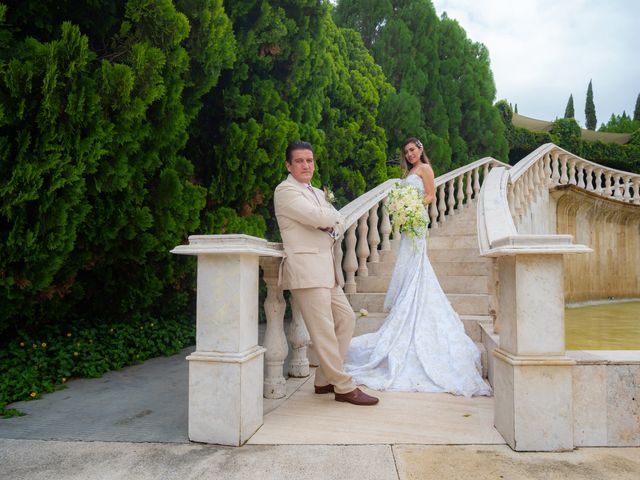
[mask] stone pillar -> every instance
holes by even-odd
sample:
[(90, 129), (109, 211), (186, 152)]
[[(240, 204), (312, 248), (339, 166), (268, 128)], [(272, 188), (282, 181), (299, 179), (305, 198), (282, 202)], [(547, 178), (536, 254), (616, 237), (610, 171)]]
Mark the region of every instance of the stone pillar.
[(198, 256), (197, 277), (197, 322), (196, 351), (187, 357), (189, 364), (189, 421), (188, 430), (190, 441), (237, 446), (244, 444), (263, 423), (263, 360), (265, 349), (258, 345), (258, 262), (260, 256), (282, 256), (282, 252), (267, 244), (266, 240), (244, 235), (197, 235), (189, 237), (189, 245), (181, 245), (172, 250), (173, 254), (194, 255)]
[(499, 300), (500, 330), (500, 347), (494, 351), (495, 359), (494, 366), (495, 426), (512, 448), (517, 451), (553, 451), (573, 449), (572, 384), (572, 366), (576, 363), (565, 355), (564, 324), (563, 265), (562, 254), (518, 254), (499, 257), (499, 273), (500, 295)]

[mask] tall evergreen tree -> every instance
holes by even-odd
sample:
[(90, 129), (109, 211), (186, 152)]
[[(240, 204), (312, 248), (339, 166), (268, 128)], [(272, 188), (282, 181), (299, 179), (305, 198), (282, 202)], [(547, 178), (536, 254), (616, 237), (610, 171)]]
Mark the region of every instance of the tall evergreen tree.
[(590, 130), (595, 130), (597, 123), (596, 113), (593, 95), (592, 81), (590, 80), (588, 87), (586, 98), (585, 110), (586, 128)]
[(406, 0), (392, 2), (392, 8), (385, 7), (386, 3), (380, 0), (375, 8), (369, 8), (369, 2), (362, 0), (342, 0), (337, 3), (335, 18), (340, 25), (356, 29), (366, 38), (373, 38), (368, 46), (387, 77), (396, 89), (396, 94), (390, 96), (381, 109), (380, 123), (385, 127), (391, 147), (396, 149), (403, 136), (414, 135), (422, 138), (436, 169), (441, 172), (466, 163), (477, 155), (492, 155), (505, 159), (508, 152), (503, 125), (493, 104), (495, 91), (486, 48), (469, 40), (459, 25), (445, 16), (439, 21), (431, 0)]
[(313, 144), (318, 166), (318, 177), (333, 186), (340, 200), (352, 199), (386, 177), (384, 132), (376, 123), (378, 104), (393, 90), (360, 41), (350, 37), (348, 42), (332, 20), (330, 3), (304, 0), (269, 1), (243, 0), (229, 3), (228, 11), (238, 43), (236, 62), (232, 69), (223, 72), (219, 85), (206, 96), (205, 105), (192, 129), (187, 151), (195, 163), (198, 181), (208, 188), (207, 207), (203, 215), (203, 230), (209, 233), (243, 232), (261, 236), (273, 233), (271, 205), (273, 190), (286, 173), (283, 156), (287, 142), (303, 138)]
[(234, 40), (220, 0), (181, 1), (188, 13), (179, 12), (170, 0), (98, 1), (80, 4), (71, 1), (43, 2), (27, 0), (8, 12), (0, 27), (0, 93), (3, 129), (0, 135), (0, 282), (0, 330), (11, 323), (66, 321), (81, 317), (99, 322), (112, 318), (124, 319), (183, 306), (190, 288), (182, 284), (187, 267), (167, 252), (197, 227), (205, 191), (192, 183), (193, 166), (181, 153), (186, 141), (188, 123), (198, 109), (199, 97), (216, 82), (222, 68), (229, 63)]
[(565, 110), (563, 119), (564, 118), (575, 118), (574, 103), (572, 94), (570, 94)]
[(633, 119), (635, 121), (640, 122), (640, 94), (638, 94), (636, 101), (634, 110)]

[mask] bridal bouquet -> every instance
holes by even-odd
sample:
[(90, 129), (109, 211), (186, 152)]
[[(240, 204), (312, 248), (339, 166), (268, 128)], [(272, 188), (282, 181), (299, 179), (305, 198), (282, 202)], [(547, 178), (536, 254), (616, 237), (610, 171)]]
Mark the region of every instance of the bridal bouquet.
[(398, 230), (411, 238), (422, 237), (426, 235), (429, 222), (429, 218), (425, 210), (423, 202), (423, 194), (419, 189), (410, 185), (402, 184), (397, 183), (389, 193), (388, 200), (386, 207), (391, 217), (391, 223), (394, 231)]

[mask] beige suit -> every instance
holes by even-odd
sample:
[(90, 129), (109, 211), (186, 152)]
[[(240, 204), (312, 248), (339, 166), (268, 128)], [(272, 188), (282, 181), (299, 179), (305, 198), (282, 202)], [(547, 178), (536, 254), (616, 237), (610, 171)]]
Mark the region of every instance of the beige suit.
[(344, 218), (327, 200), (321, 190), (313, 188), (312, 191), (289, 175), (275, 190), (274, 201), (276, 215), (286, 255), (282, 265), (282, 287), (290, 290), (301, 311), (320, 365), (316, 373), (315, 385), (333, 384), (337, 393), (348, 393), (355, 388), (350, 376), (344, 372), (342, 366), (355, 325), (355, 315), (340, 286), (337, 266), (333, 255), (334, 237), (319, 228), (332, 228), (338, 237), (344, 233)]

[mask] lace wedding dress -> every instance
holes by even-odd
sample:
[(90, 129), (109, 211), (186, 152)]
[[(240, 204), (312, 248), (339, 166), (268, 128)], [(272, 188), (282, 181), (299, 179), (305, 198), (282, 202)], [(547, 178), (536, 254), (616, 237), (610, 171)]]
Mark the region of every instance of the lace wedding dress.
[[(480, 375), (480, 353), (473, 341), (465, 334), (463, 325), (444, 293), (427, 256), (427, 238), (412, 239), (402, 234), (395, 267), (384, 303), (385, 311), (389, 312), (385, 321), (378, 331), (352, 338), (344, 367), (353, 377), (355, 383), (377, 390), (434, 392), (448, 392), (458, 395), (491, 395), (491, 389)], [(411, 174), (402, 181), (424, 190), (421, 177)]]

